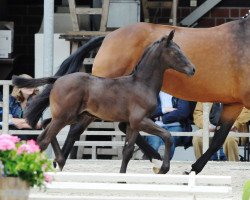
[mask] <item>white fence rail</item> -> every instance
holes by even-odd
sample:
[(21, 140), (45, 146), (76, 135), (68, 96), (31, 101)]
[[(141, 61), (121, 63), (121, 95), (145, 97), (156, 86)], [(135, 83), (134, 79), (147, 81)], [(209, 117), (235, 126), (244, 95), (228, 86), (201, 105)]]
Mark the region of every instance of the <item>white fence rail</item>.
[(222, 199), (230, 199), (232, 190), (231, 185), (231, 176), (217, 176), (197, 175), (193, 172), (189, 175), (167, 175), (145, 174), (131, 174), (109, 173), (87, 173), (65, 172), (60, 172), (56, 173), (51, 173), (55, 180), (50, 184), (47, 184), (46, 192), (43, 192), (33, 189), (30, 196), (29, 200), (58, 199), (64, 199), (68, 196), (68, 199), (108, 199), (112, 200), (117, 199), (162, 199), (183, 199), (187, 200), (204, 199)]

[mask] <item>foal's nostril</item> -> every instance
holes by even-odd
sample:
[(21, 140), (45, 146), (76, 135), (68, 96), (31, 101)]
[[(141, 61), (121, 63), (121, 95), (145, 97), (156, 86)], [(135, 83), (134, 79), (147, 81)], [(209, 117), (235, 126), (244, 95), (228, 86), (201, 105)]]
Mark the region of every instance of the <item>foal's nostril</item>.
[(195, 73), (195, 68), (193, 68), (193, 73)]

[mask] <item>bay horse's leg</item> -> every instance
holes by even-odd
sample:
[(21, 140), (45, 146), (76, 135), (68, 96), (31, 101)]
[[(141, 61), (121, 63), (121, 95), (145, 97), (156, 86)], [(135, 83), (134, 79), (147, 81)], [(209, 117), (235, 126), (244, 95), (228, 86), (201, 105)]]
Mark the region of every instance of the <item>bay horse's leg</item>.
[(126, 173), (126, 171), (128, 163), (132, 157), (133, 155), (135, 142), (138, 135), (138, 131), (132, 130), (129, 124), (127, 124), (126, 132), (126, 136), (125, 143), (123, 150), (122, 165), (121, 163), (120, 173)]
[(75, 141), (79, 141), (80, 137), (80, 136), (91, 122), (94, 121), (95, 117), (88, 115), (84, 114), (81, 118), (81, 121), (76, 124), (71, 124), (69, 132), (63, 146), (62, 150), (64, 158), (67, 159), (74, 145)]
[(196, 175), (197, 174), (202, 171), (202, 170), (206, 164), (213, 154), (219, 150), (219, 149), (223, 144), (233, 124), (239, 115), (241, 111), (243, 106), (240, 104), (229, 104), (225, 105), (224, 103), (223, 108), (223, 110), (221, 114), (220, 119), (217, 126), (216, 125), (215, 133), (209, 148), (208, 149), (192, 166), (192, 167), (191, 171), (195, 171)]
[(44, 151), (56, 136), (59, 132), (65, 125), (65, 124), (62, 120), (58, 119), (52, 119), (52, 120), (47, 126), (41, 135), (38, 136), (37, 141), (39, 146), (42, 151)]
[(164, 174), (168, 172), (170, 168), (170, 148), (172, 144), (170, 139), (171, 135), (170, 132), (161, 127), (154, 123), (151, 119), (147, 118), (145, 118), (139, 123), (138, 128), (138, 130), (146, 132), (150, 134), (158, 136), (162, 138), (165, 143), (165, 152), (162, 165), (159, 171), (157, 170), (154, 171), (158, 171), (158, 174)]
[[(146, 140), (139, 134), (138, 135), (136, 141), (136, 143), (143, 152), (149, 159), (152, 163), (152, 159), (161, 160), (162, 160), (162, 159), (160, 155), (152, 146), (148, 144)], [(120, 122), (119, 124), (119, 128), (122, 132), (126, 134), (126, 123), (124, 122)]]

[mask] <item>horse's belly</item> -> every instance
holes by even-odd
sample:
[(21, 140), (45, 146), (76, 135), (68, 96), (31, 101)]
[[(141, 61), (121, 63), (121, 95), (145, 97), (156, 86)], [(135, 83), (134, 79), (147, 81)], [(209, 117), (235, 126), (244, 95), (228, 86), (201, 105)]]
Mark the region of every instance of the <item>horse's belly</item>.
[(111, 110), (103, 112), (93, 112), (90, 110), (91, 111), (87, 111), (91, 114), (96, 117), (106, 121), (119, 122), (129, 121), (127, 120), (129, 119), (122, 117), (124, 116), (120, 115), (114, 114), (116, 113)]
[[(98, 106), (96, 106), (90, 105), (87, 106), (87, 110), (86, 111), (95, 116), (103, 120), (110, 121), (128, 121), (127, 116), (128, 116), (127, 112), (128, 113), (127, 109), (120, 105), (117, 105), (118, 102), (113, 102), (113, 105), (112, 102), (104, 101), (108, 103), (102, 104), (100, 101), (99, 104), (94, 104)], [(125, 109), (122, 109), (123, 108)]]

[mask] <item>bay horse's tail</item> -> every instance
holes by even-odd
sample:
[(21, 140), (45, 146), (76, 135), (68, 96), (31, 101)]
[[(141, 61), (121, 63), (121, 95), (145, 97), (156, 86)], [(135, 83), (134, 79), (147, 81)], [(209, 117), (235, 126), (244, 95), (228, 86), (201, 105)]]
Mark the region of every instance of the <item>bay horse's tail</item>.
[(20, 88), (25, 88), (23, 87), (30, 88), (34, 88), (47, 84), (53, 84), (59, 77), (60, 76), (55, 76), (44, 78), (39, 78), (35, 79), (31, 78), (26, 78), (18, 76), (14, 76), (16, 75), (12, 76), (12, 84)]
[[(101, 45), (104, 39), (104, 36), (99, 36), (101, 37), (96, 37), (92, 39), (79, 48), (78, 48), (76, 52), (75, 52), (63, 62), (58, 70), (55, 74), (55, 76), (61, 76), (79, 71), (82, 65), (84, 58), (88, 55), (89, 51), (93, 50)], [(49, 97), (51, 90), (53, 86), (52, 84), (48, 84), (41, 94), (37, 95), (27, 108), (24, 116), (29, 124), (32, 126), (30, 127), (35, 127), (37, 123), (41, 117), (43, 112), (49, 105)]]

